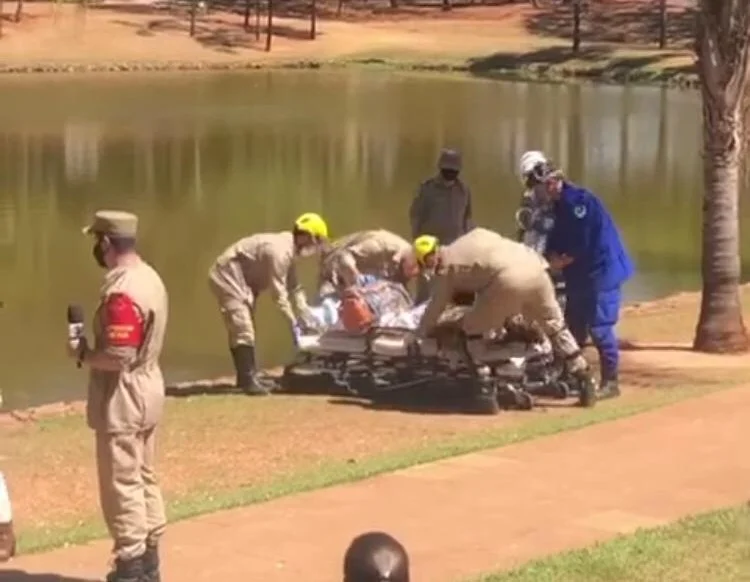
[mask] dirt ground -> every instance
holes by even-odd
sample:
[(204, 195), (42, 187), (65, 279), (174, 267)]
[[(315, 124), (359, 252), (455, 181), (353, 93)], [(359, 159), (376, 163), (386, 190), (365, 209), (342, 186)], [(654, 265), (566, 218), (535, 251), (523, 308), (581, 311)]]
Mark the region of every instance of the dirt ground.
[[(492, 570), (509, 568), (533, 558), (597, 542), (644, 527), (655, 527), (694, 513), (737, 505), (746, 501), (750, 466), (745, 444), (750, 412), (750, 388), (746, 387), (683, 402), (664, 409), (547, 438), (416, 467), (357, 483), (285, 498), (256, 506), (208, 515), (171, 526), (162, 546), (163, 575), (172, 582), (238, 582), (257, 580), (322, 582), (341, 579), (341, 556), (349, 540), (365, 530), (385, 530), (400, 538), (411, 554), (412, 579), (451, 582)], [(20, 558), (8, 565), (13, 572), (59, 574), (68, 582), (91, 580), (103, 575), (109, 543), (103, 542)], [(579, 580), (605, 579), (581, 561)], [(16, 580), (43, 579), (28, 575)]]
[(340, 17), (335, 16), (335, 4), (321, 3), (317, 40), (309, 40), (309, 9), (290, 2), (282, 3), (274, 25), (272, 52), (265, 52), (265, 14), (261, 20), (261, 35), (256, 39), (253, 17), (248, 31), (243, 26), (243, 15), (216, 9), (200, 16), (194, 38), (188, 36), (189, 18), (185, 8), (161, 8), (157, 5), (131, 2), (93, 4), (86, 12), (76, 5), (39, 2), (26, 4), (20, 24), (12, 21), (8, 1), (0, 46), (2, 68), (40, 70), (47, 68), (65, 70), (67, 66), (112, 64), (112, 70), (127, 70), (151, 63), (222, 65), (249, 61), (259, 65), (277, 62), (323, 61), (353, 58), (377, 58), (431, 62), (450, 62), (466, 64), (475, 69), (510, 68), (538, 64), (564, 66), (568, 60), (584, 67), (586, 61), (603, 63), (624, 47), (623, 42), (628, 50), (620, 56), (641, 60), (629, 62), (632, 66), (683, 66), (691, 60), (684, 55), (690, 24), (684, 12), (675, 10), (669, 21), (670, 52), (654, 53), (656, 16), (645, 3), (607, 3), (589, 2), (584, 23), (585, 43), (596, 43), (575, 60), (568, 54), (570, 14), (563, 8), (536, 10), (525, 3), (494, 6), (464, 6), (445, 13), (434, 6), (388, 10), (385, 3), (346, 4)]
[[(174, 498), (196, 490), (225, 491), (245, 486), (264, 484), (280, 476), (331, 461), (355, 462), (371, 455), (388, 453), (459, 435), (473, 435), (491, 428), (505, 427), (509, 430), (555, 416), (577, 414), (574, 408), (543, 408), (530, 413), (509, 413), (490, 418), (438, 413), (429, 414), (370, 409), (353, 402), (343, 403), (323, 397), (277, 396), (265, 399), (250, 399), (232, 395), (171, 398), (162, 432), (160, 470), (168, 497)], [(12, 486), (15, 514), (26, 527), (53, 527), (98, 514), (91, 436), (79, 413), (81, 405), (62, 405), (5, 416), (0, 425), (0, 463)], [(697, 315), (698, 300), (696, 294), (684, 294), (656, 302), (626, 308), (621, 326), (624, 342), (631, 348), (623, 354), (623, 402), (637, 402), (663, 390), (719, 382), (737, 384), (746, 382), (750, 362), (746, 356), (713, 356), (693, 353), (687, 349)], [(750, 289), (744, 289), (745, 300), (750, 299)]]

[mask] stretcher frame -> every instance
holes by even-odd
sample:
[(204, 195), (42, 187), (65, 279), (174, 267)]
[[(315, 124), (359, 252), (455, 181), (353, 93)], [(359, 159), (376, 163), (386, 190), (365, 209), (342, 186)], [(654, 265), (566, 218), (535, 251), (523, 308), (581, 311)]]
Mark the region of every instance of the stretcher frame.
[[(326, 331), (327, 346), (303, 344), (293, 361), (285, 367), (281, 383), (290, 386), (300, 371), (305, 371), (307, 376), (317, 375), (326, 377), (336, 392), (376, 400), (400, 391), (419, 389), (433, 389), (439, 385), (446, 389), (463, 391), (475, 405), (476, 413), (495, 414), (502, 408), (532, 409), (537, 397), (567, 399), (578, 390), (578, 385), (565, 375), (562, 364), (557, 363), (549, 350), (534, 353), (533, 344), (519, 341), (497, 342), (497, 356), (494, 360), (491, 349), (477, 359), (477, 345), (492, 345), (492, 341), (470, 338), (458, 330), (450, 342), (430, 338), (423, 341), (415, 350), (405, 350), (403, 340), (412, 330), (392, 327), (374, 327), (364, 333), (355, 335), (346, 332)], [(591, 406), (595, 398), (588, 391), (578, 393), (580, 405)], [(356, 349), (344, 349), (346, 343), (357, 342)], [(385, 338), (395, 338), (389, 350)], [(337, 348), (338, 337), (342, 344)], [(399, 337), (402, 348), (398, 348)]]

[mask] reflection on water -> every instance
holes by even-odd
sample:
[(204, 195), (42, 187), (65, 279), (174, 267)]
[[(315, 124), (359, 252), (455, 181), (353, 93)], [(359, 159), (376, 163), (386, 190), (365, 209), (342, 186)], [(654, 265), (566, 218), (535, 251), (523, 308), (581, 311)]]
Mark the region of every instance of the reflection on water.
[[(15, 406), (82, 394), (83, 376), (65, 358), (65, 305), (78, 301), (94, 308), (100, 277), (80, 228), (97, 207), (127, 208), (141, 215), (142, 251), (164, 276), (171, 294), (171, 319), (165, 363), (170, 380), (227, 371), (229, 364), (223, 328), (206, 284), (207, 267), (223, 247), (249, 232), (284, 228), (302, 211), (320, 211), (327, 217), (334, 237), (357, 229), (380, 226), (407, 233), (407, 207), (419, 182), (433, 172), (437, 150), (445, 144), (464, 151), (466, 179), (474, 191), (478, 223), (510, 233), (520, 186), (514, 171), (519, 154), (527, 148), (544, 148), (577, 179), (602, 194), (618, 218), (641, 271), (628, 291), (631, 298), (654, 296), (698, 283), (700, 164), (698, 98), (696, 94), (648, 89), (514, 84), (365, 73), (273, 73), (241, 75), (10, 81), (0, 92), (0, 298), (7, 303), (0, 316), (5, 403)], [(264, 363), (278, 363), (288, 355), (289, 345), (280, 317), (263, 297), (258, 315)], [(312, 263), (303, 269), (309, 283)]]

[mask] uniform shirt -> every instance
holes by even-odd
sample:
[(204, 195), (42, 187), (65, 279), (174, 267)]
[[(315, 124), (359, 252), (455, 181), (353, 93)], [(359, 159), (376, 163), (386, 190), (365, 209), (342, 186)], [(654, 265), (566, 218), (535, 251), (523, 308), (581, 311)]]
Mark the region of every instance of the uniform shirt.
[(597, 290), (611, 290), (621, 285), (634, 274), (634, 266), (623, 243), (618, 230), (611, 216), (602, 202), (588, 190), (566, 182), (563, 186), (560, 198), (554, 204), (554, 226), (547, 242), (547, 251), (551, 253), (564, 254), (573, 258), (573, 262), (563, 269), (563, 273), (567, 287), (585, 287)]
[(87, 405), (87, 421), (92, 429), (111, 433), (122, 432), (138, 432), (152, 428), (161, 419), (164, 402), (164, 383), (159, 361), (164, 341), (168, 315), (168, 296), (161, 278), (153, 268), (141, 259), (133, 264), (117, 267), (107, 272), (100, 294), (100, 302), (95, 314), (93, 323), (95, 340), (94, 348), (120, 360), (124, 366), (121, 371), (90, 370)]
[(372, 230), (352, 234), (348, 236), (341, 242), (335, 241), (332, 248), (321, 260), (320, 278), (321, 284), (341, 279), (344, 284), (353, 284), (359, 274), (368, 274), (386, 278), (393, 278), (398, 275), (400, 259), (411, 250), (411, 244), (401, 237), (386, 230)]
[(219, 256), (210, 272), (210, 277), (226, 291), (240, 301), (252, 301), (263, 291), (269, 290), (275, 303), (292, 325), (296, 323), (295, 310), (301, 314), (306, 312), (307, 304), (304, 291), (299, 283), (296, 271), (294, 241), (292, 232), (286, 232), (256, 234), (242, 239), (230, 246)]
[(437, 237), (441, 244), (450, 244), (472, 228), (472, 209), (471, 192), (464, 182), (459, 179), (449, 185), (441, 177), (437, 176), (429, 179), (422, 183), (417, 194), (410, 207), (410, 219), (413, 239), (423, 235), (431, 235)]
[(532, 273), (543, 272), (548, 266), (546, 260), (532, 249), (484, 228), (476, 228), (449, 245), (439, 249), (438, 265), (435, 270), (430, 301), (416, 333), (420, 337), (424, 337), (434, 328), (443, 312), (457, 293), (476, 293), (482, 291), (509, 270), (523, 270)]

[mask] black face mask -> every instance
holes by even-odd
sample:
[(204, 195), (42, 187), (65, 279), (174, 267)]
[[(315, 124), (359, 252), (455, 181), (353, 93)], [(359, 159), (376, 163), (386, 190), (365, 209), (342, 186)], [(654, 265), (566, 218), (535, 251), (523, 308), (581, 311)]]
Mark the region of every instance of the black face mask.
[(107, 268), (107, 265), (104, 259), (105, 252), (103, 248), (102, 241), (97, 241), (94, 245), (92, 249), (92, 254), (97, 264), (102, 268)]
[(444, 169), (446, 168), (440, 170), (440, 174), (444, 180), (449, 181), (455, 181), (459, 175), (459, 171), (451, 169)]

